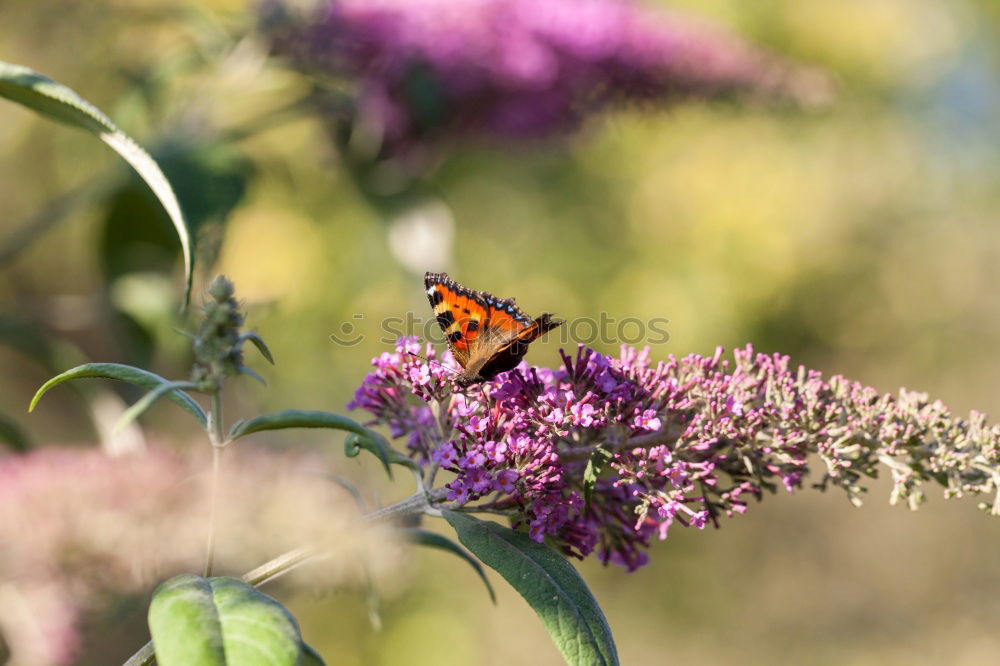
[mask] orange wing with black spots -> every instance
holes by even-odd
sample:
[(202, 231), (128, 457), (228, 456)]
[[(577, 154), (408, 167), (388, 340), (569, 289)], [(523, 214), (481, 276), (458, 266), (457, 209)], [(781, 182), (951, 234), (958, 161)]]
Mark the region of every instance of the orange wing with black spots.
[(533, 320), (517, 307), (513, 299), (499, 299), (488, 293), (469, 289), (458, 284), (443, 273), (426, 273), (425, 278), (426, 292), (434, 314), (447, 340), (452, 353), (465, 371), (455, 380), (462, 386), (487, 380), (517, 365), (526, 352), (528, 344), (541, 335), (562, 323), (547, 313)]
[(467, 367), (468, 361), (480, 347), (480, 343), (492, 340), (512, 340), (531, 327), (532, 319), (517, 308), (513, 299), (501, 300), (487, 293), (469, 289), (458, 284), (443, 273), (426, 273), (425, 280), (428, 298), (437, 321), (445, 335), (451, 350), (463, 367)]

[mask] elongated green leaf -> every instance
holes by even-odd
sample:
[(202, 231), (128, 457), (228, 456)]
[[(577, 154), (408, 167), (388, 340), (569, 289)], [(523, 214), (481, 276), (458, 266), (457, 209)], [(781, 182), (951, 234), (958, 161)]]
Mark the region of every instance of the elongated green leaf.
[(245, 366), (244, 366), (239, 369), (239, 373), (249, 376), (259, 382), (266, 387), (267, 383), (265, 379), (258, 373), (250, 368)]
[(44, 76), (24, 66), (0, 61), (0, 95), (17, 102), (57, 121), (91, 131), (96, 134), (118, 131), (116, 126), (105, 114), (78, 95), (75, 91)]
[[(153, 390), (171, 382), (153, 373), (127, 365), (114, 363), (87, 363), (71, 369), (52, 378), (40, 387), (30, 403), (29, 411), (33, 410), (42, 396), (52, 388), (68, 380), (87, 378), (106, 378), (127, 382), (149, 390)], [(207, 425), (207, 416), (200, 406), (189, 395), (175, 388), (167, 394), (167, 398), (184, 408), (196, 417), (203, 427)]]
[[(349, 457), (356, 457), (362, 449), (367, 450), (377, 456), (385, 465), (385, 460), (392, 464), (400, 465), (409, 469), (419, 481), (422, 477), (421, 467), (416, 462), (397, 451), (383, 438), (375, 432), (376, 438), (371, 438), (366, 435), (352, 432), (345, 438), (344, 445), (345, 454)], [(390, 477), (392, 476), (391, 469), (387, 467), (387, 471)]]
[(190, 234), (172, 187), (153, 158), (115, 125), (105, 114), (81, 97), (73, 90), (23, 66), (0, 61), (0, 97), (5, 97), (52, 119), (93, 133), (118, 153), (140, 176), (154, 193), (168, 214), (180, 240), (185, 272), (185, 306), (189, 299), (192, 281), (193, 259)]
[(159, 666), (298, 666), (303, 652), (303, 644), (296, 621), (281, 604), (244, 582), (234, 578), (220, 577), (207, 579), (185, 573), (160, 585), (154, 593), (149, 610), (148, 621)]
[(377, 456), (391, 478), (391, 464), (397, 464), (412, 468), (420, 468), (416, 463), (395, 450), (384, 437), (344, 416), (319, 410), (285, 410), (234, 423), (229, 434), (231, 440), (259, 431), (293, 428), (325, 428), (343, 430), (351, 433), (345, 441), (345, 453), (350, 457), (357, 456), (361, 449), (365, 449)]
[(294, 428), (325, 428), (343, 430), (374, 438), (381, 436), (347, 417), (329, 412), (318, 410), (285, 410), (263, 415), (236, 423), (231, 429), (229, 435), (232, 440), (256, 432), (270, 430)]
[(244, 333), (241, 338), (252, 343), (266, 360), (272, 365), (274, 365), (273, 357), (267, 345), (259, 335), (255, 333)]
[(126, 410), (121, 416), (115, 426), (115, 432), (119, 431), (133, 421), (150, 407), (155, 402), (160, 398), (174, 391), (184, 389), (193, 389), (197, 387), (189, 382), (168, 382), (155, 388)]
[(304, 643), (302, 645), (302, 657), (301, 666), (325, 666), (325, 663), (322, 658), (312, 647)]
[(537, 543), (524, 534), (492, 522), (483, 521), (466, 514), (445, 511), (443, 515), (456, 531), (462, 544), (484, 563), (497, 571), (514, 587), (537, 613), (567, 663), (573, 666), (614, 666), (619, 662), (612, 634), (603, 613), (583, 580), (566, 559), (546, 545)]
[(411, 542), (453, 553), (464, 560), (473, 568), (487, 588), (491, 600), (495, 605), (496, 599), (494, 590), (486, 575), (484, 570), (480, 563), (457, 544), (440, 534), (420, 528), (403, 528), (404, 533)]

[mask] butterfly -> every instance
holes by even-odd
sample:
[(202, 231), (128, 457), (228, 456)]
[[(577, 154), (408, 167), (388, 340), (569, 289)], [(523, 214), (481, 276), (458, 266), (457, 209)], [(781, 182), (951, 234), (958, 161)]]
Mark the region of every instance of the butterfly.
[(461, 388), (492, 379), (498, 374), (514, 368), (526, 354), (529, 344), (540, 336), (564, 323), (547, 312), (533, 320), (516, 306), (514, 299), (499, 299), (488, 293), (469, 289), (453, 281), (447, 274), (427, 272), (424, 281), (429, 301), (437, 320), (447, 339), (451, 353), (464, 370), (454, 380)]

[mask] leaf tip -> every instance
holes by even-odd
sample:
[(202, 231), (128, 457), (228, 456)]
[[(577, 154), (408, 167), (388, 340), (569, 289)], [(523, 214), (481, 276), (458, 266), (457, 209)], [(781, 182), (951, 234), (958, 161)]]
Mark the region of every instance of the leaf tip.
[(28, 413), (33, 412), (39, 401), (46, 391), (44, 386), (35, 393), (30, 402), (28, 408)]
[(244, 366), (240, 368), (240, 372), (254, 379), (259, 382), (265, 387), (267, 387), (267, 381), (258, 373), (250, 368)]

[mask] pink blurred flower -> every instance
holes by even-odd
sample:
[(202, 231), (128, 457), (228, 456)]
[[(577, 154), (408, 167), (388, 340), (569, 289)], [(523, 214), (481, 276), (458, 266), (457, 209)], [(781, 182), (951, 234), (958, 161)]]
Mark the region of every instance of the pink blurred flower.
[[(0, 459), (0, 578), (0, 629), (16, 663), (61, 666), (79, 658), (81, 625), (84, 615), (101, 611), (112, 597), (150, 591), (155, 584), (180, 571), (197, 572), (203, 567), (209, 496), (205, 460), (176, 455), (161, 449), (112, 458), (99, 451), (50, 447)], [(385, 539), (361, 528), (356, 504), (341, 487), (302, 467), (317, 462), (286, 454), (242, 453), (238, 456), (227, 454), (220, 495), (217, 569), (237, 575), (283, 551), (308, 543), (335, 542), (335, 564), (309, 568), (311, 585), (319, 573), (333, 583), (343, 579), (360, 580), (365, 574), (359, 567), (380, 568), (394, 556)]]

